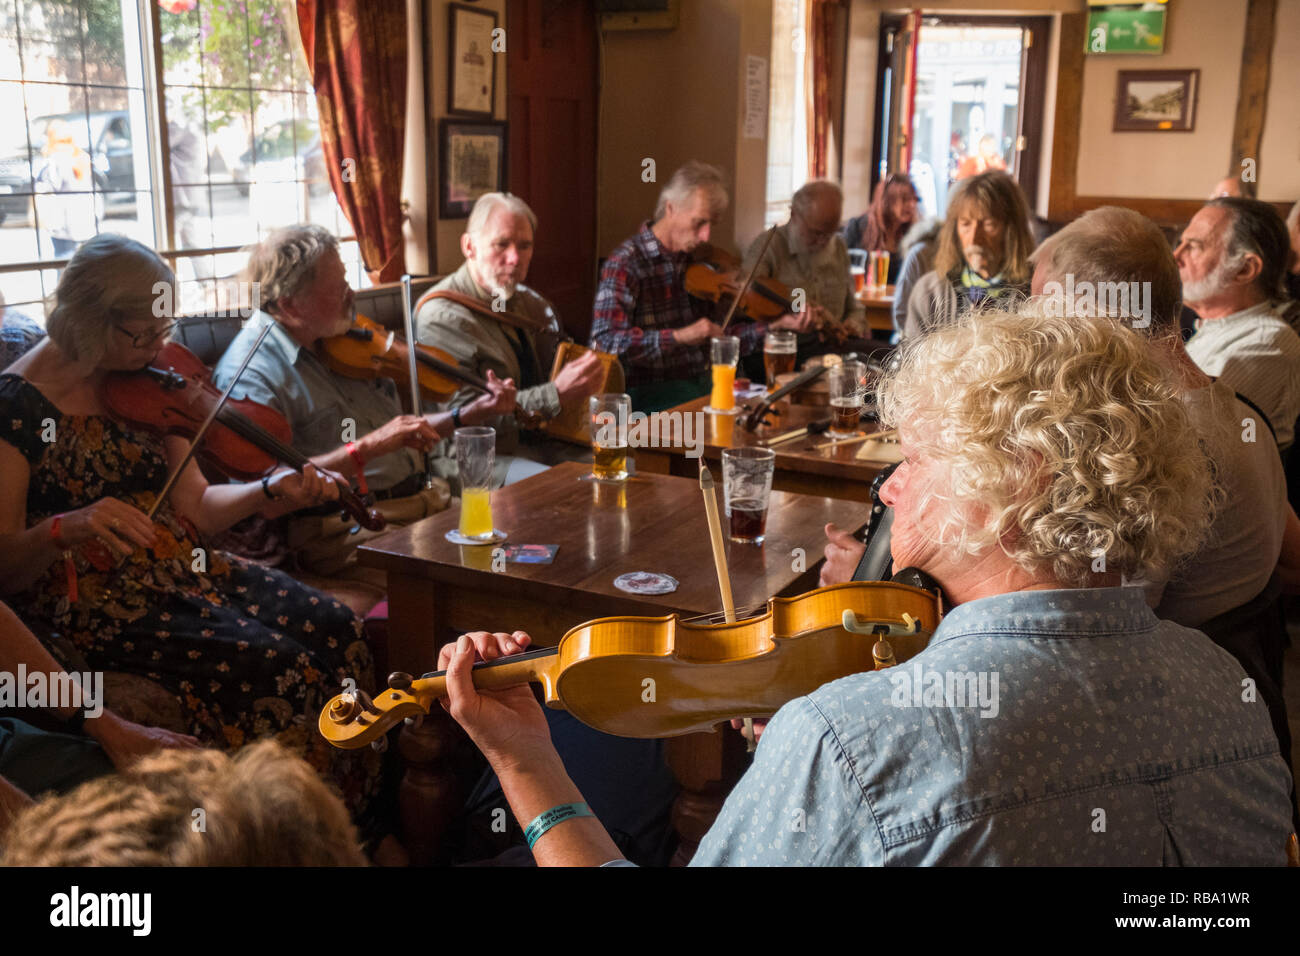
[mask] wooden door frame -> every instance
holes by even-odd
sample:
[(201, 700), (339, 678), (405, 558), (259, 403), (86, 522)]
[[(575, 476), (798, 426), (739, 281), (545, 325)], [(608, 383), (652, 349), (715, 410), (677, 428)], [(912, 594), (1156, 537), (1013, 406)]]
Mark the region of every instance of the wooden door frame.
[[(1026, 140), (1026, 148), (1021, 155), (1018, 180), (1032, 210), (1036, 206), (1046, 106), (1045, 90), (1052, 16), (1024, 16), (961, 14), (923, 12), (921, 36), (927, 25), (960, 26), (1015, 26), (1028, 31), (1030, 35), (1027, 61), (1022, 72), (1020, 95), (1020, 127)], [(880, 178), (880, 162), (888, 145), (881, 142), (879, 126), (884, 107), (884, 75), (890, 60), (885, 41), (887, 29), (902, 27), (906, 14), (882, 13), (878, 35), (875, 102), (870, 196)]]

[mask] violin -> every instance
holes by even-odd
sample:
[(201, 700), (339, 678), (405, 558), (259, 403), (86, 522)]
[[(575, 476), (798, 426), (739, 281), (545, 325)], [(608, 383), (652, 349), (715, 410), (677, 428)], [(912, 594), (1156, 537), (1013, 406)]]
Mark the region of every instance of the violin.
[[(728, 266), (735, 259), (728, 254), (718, 255), (716, 251), (709, 259), (689, 265), (684, 276), (685, 289), (690, 295), (715, 303), (734, 300), (742, 284), (738, 279), (739, 265)], [(743, 317), (764, 322), (776, 320), (784, 314), (798, 312), (792, 300), (793, 290), (776, 279), (755, 277), (737, 305), (736, 312)]]
[[(137, 372), (110, 372), (100, 385), (100, 398), (112, 416), (130, 425), (160, 435), (179, 435), (193, 440), (223, 395), (212, 383), (209, 370), (198, 357), (177, 342), (167, 342), (151, 365)], [(292, 432), (288, 422), (275, 410), (251, 400), (229, 398), (221, 408), (197, 450), (197, 456), (227, 476), (244, 481), (256, 480), (282, 462), (300, 473), (310, 461), (291, 446)], [(368, 530), (381, 531), (387, 524), (382, 515), (367, 506), (346, 484), (339, 484), (340, 505), (351, 517)]]
[[(940, 596), (928, 589), (891, 582), (853, 582), (814, 590), (798, 597), (770, 599), (763, 613), (735, 623), (695, 623), (678, 617), (605, 617), (568, 630), (557, 646), (474, 665), (474, 686), (485, 690), (532, 682), (541, 683), (547, 707), (564, 709), (595, 730), (626, 737), (657, 738), (706, 731), (734, 717), (769, 717), (785, 703), (835, 679), (876, 668), (872, 651), (877, 635), (888, 637), (900, 663), (923, 650), (941, 619)], [(333, 746), (353, 750), (375, 741), (405, 718), (423, 716), (446, 694), (445, 671), (414, 678), (401, 672), (390, 675), (388, 689), (373, 699), (361, 692), (337, 695), (322, 709), (317, 726)]]
[[(409, 384), (410, 376), (409, 350), (405, 341), (370, 318), (358, 314), (352, 327), (346, 333), (321, 340), (321, 352), (325, 364), (335, 372), (345, 377), (366, 380), (382, 377)], [(440, 402), (447, 402), (463, 387), (468, 386), (486, 394), (489, 390), (486, 381), (460, 367), (453, 356), (438, 348), (417, 343), (415, 353), (418, 384), (423, 398)], [(523, 427), (535, 427), (541, 422), (536, 416), (516, 406), (515, 415)]]

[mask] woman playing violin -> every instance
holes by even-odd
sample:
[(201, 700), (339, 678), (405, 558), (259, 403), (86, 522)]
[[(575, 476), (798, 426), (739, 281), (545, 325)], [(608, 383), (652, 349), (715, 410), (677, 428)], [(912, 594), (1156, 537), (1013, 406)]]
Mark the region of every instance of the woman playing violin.
[[(897, 424), (905, 459), (880, 492), (895, 514), (891, 544), (896, 567), (914, 566), (936, 578), (955, 608), (938, 626), (925, 650), (898, 667), (839, 679), (783, 706), (768, 725), (753, 761), (695, 854), (694, 863), (765, 865), (943, 864), (1282, 865), (1291, 824), (1290, 781), (1265, 707), (1242, 703), (1243, 670), (1201, 633), (1155, 618), (1140, 588), (1120, 587), (1121, 576), (1142, 577), (1196, 548), (1213, 503), (1211, 471), (1174, 387), (1140, 336), (1110, 320), (1026, 314), (966, 318), (918, 340), (879, 388), (882, 421)], [(443, 649), (449, 709), (489, 759), (540, 864), (600, 864), (621, 859), (608, 835), (586, 809), (547, 735), (547, 726), (528, 688), (478, 692), (470, 671), (476, 655), (493, 660), (527, 648), (528, 634), (476, 632)], [(1104, 806), (1117, 837), (1090, 826)], [(626, 693), (629, 711), (639, 706), (635, 690)]]
[(232, 748), (256, 737), (273, 736), (305, 753), (319, 769), (332, 771), (354, 813), (362, 810), (378, 788), (378, 757), (338, 759), (298, 717), (317, 706), (317, 699), (350, 678), (363, 688), (371, 683), (372, 660), (356, 616), (345, 606), (281, 573), (205, 548), (207, 537), (256, 512), (274, 516), (337, 499), (340, 476), (308, 464), (301, 474), (282, 468), (260, 482), (209, 485), (192, 459), (151, 521), (146, 514), (188, 446), (182, 438), (161, 439), (125, 426), (107, 415), (98, 388), (108, 372), (144, 369), (157, 354), (173, 323), (153, 309), (157, 283), (174, 283), (173, 273), (153, 251), (125, 237), (105, 233), (83, 244), (62, 274), (48, 321), (48, 337), (0, 376), (0, 588), (25, 622), (40, 632), (59, 633), (78, 647), (91, 668), (144, 675), (178, 697), (188, 732), (207, 744)]

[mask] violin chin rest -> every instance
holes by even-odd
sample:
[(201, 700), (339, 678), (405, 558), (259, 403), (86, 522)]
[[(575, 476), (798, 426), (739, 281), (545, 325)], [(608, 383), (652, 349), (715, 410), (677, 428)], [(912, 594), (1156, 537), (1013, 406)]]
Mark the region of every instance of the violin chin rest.
[(937, 596), (942, 597), (942, 589), (938, 582), (931, 576), (925, 572), (915, 567), (907, 567), (894, 574), (890, 580), (896, 583), (900, 583), (925, 590)]

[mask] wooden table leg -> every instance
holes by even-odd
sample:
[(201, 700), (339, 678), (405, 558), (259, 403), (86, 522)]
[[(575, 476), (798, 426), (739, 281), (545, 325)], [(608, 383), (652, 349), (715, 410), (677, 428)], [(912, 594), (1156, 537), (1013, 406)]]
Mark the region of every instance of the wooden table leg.
[(743, 771), (745, 760), (745, 749), (743, 737), (724, 723), (714, 734), (693, 734), (669, 739), (666, 744), (665, 759), (682, 787), (672, 809), (672, 824), (679, 837), (679, 844), (671, 862), (671, 866), (684, 866), (689, 863), (704, 836), (715, 821), (728, 794)]
[[(403, 842), (414, 864), (427, 865), (445, 859), (447, 836), (463, 805), (467, 788), (457, 771), (467, 737), (438, 705), (415, 727), (407, 726), (400, 732), (398, 745), (407, 769), (399, 788), (398, 798)], [(417, 676), (436, 668), (438, 650), (446, 638), (437, 585), (429, 580), (389, 573), (389, 659), (393, 668)]]

